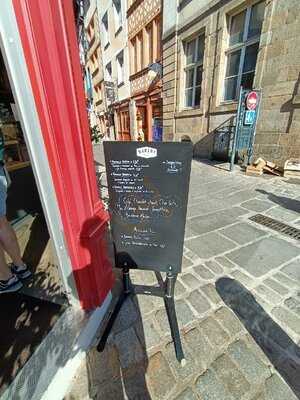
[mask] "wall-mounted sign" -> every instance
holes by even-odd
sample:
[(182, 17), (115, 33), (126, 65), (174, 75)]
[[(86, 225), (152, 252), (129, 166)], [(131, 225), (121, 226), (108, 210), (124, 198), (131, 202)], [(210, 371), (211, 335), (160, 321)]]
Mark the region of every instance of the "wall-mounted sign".
[(256, 110), (246, 110), (245, 113), (245, 117), (244, 124), (247, 125), (253, 125), (255, 121), (256, 117)]
[(257, 108), (259, 100), (259, 97), (257, 91), (251, 91), (247, 94), (246, 101), (246, 106), (247, 110), (254, 110)]
[(162, 77), (162, 74), (163, 68), (161, 63), (156, 63), (158, 62), (150, 64), (148, 68), (150, 72), (153, 72), (154, 74), (160, 76), (158, 77)]

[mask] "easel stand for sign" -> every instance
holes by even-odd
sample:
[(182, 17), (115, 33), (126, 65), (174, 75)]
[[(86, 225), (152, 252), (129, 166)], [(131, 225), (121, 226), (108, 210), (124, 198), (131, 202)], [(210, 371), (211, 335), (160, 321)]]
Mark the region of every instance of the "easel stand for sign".
[(164, 282), (159, 273), (156, 273), (159, 280), (160, 287), (156, 287), (140, 285), (132, 285), (130, 281), (129, 268), (122, 268), (123, 276), (123, 291), (108, 322), (96, 349), (101, 353), (104, 349), (110, 332), (125, 300), (130, 296), (139, 294), (156, 296), (161, 297), (164, 299), (165, 306), (169, 322), (172, 337), (174, 344), (177, 359), (183, 367), (186, 362), (183, 351), (175, 308), (174, 295), (175, 286), (177, 278), (177, 274), (170, 272), (167, 273), (165, 281)]

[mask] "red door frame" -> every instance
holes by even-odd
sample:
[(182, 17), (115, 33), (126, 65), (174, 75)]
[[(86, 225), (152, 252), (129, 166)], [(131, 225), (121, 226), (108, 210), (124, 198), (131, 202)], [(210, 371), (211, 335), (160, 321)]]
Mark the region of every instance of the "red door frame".
[(107, 256), (105, 235), (107, 226), (108, 215), (98, 196), (85, 100), (74, 19), (72, 0), (42, 0), (38, 1), (26, 0), (13, 0), (13, 4), (39, 119), (60, 212), (80, 302), (84, 309), (90, 309), (102, 304), (113, 284), (112, 268)]

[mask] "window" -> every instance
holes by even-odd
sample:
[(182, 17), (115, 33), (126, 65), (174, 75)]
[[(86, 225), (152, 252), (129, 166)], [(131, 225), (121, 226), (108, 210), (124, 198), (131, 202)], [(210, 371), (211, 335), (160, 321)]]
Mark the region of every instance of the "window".
[(131, 66), (131, 74), (133, 74), (137, 72), (137, 47), (136, 38), (135, 38), (131, 40), (131, 58), (130, 62)]
[(115, 25), (115, 32), (118, 32), (122, 25), (122, 13), (121, 0), (113, 0), (114, 17)]
[(156, 47), (156, 59), (157, 61), (160, 60), (161, 56), (161, 46), (162, 42), (161, 31), (161, 21), (159, 18), (155, 20), (156, 28), (156, 34), (157, 40), (155, 44), (154, 44)]
[(144, 46), (143, 41), (143, 36), (141, 31), (140, 33), (135, 36), (131, 41), (131, 74), (134, 74), (142, 70), (143, 66), (143, 50)]
[(137, 36), (137, 57), (138, 71), (142, 70), (145, 66), (144, 63), (143, 54), (144, 50), (143, 35), (141, 31)]
[(108, 16), (106, 11), (102, 19), (103, 33), (104, 43), (104, 47), (106, 47), (109, 43), (108, 25)]
[(117, 55), (116, 60), (117, 58), (117, 73), (118, 85), (122, 84), (124, 81), (124, 54), (123, 50)]
[(96, 104), (100, 104), (102, 101), (102, 96), (101, 87), (102, 86), (98, 85), (95, 87), (96, 97)]
[(240, 87), (241, 86), (246, 89), (252, 89), (259, 46), (260, 35), (262, 27), (264, 15), (264, 2), (261, 2), (251, 7), (249, 7), (240, 13), (232, 17), (230, 22), (229, 37), (229, 48), (226, 53), (227, 59), (227, 63), (225, 79), (224, 101), (237, 100)]
[(204, 35), (200, 35), (194, 39), (186, 42), (184, 47), (185, 55), (185, 107), (198, 107), (200, 104), (201, 94), (202, 74), (203, 70), (204, 48), (204, 44), (205, 40)]
[(86, 75), (85, 84), (86, 82), (86, 92), (89, 99), (91, 102), (93, 99), (93, 91), (92, 80), (90, 70), (91, 69), (87, 68)]
[(148, 58), (149, 64), (152, 64), (153, 62), (153, 26), (152, 21), (146, 28), (148, 53)]
[(109, 62), (106, 66), (105, 70), (106, 74), (106, 79), (107, 81), (111, 81), (112, 79), (112, 69), (111, 62)]

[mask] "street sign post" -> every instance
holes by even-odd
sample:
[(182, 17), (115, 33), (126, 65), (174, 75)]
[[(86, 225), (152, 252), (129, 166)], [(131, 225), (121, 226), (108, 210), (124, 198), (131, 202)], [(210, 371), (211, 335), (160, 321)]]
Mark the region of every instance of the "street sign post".
[(247, 125), (253, 125), (255, 121), (256, 115), (256, 110), (247, 110), (245, 111), (245, 115), (244, 124)]
[(255, 111), (258, 106), (259, 100), (259, 95), (257, 91), (251, 91), (247, 93), (246, 98), (246, 106), (247, 110)]
[[(184, 143), (104, 142), (104, 148), (106, 164), (109, 196), (109, 207), (113, 240), (114, 244), (116, 267), (123, 269), (124, 292), (120, 299), (98, 346), (99, 351), (103, 350), (110, 330), (119, 311), (125, 299), (132, 294), (144, 294), (160, 296), (164, 298), (177, 358), (180, 363), (184, 360), (174, 302), (174, 292), (177, 276), (181, 271), (185, 225), (193, 147), (191, 143)], [(139, 287), (130, 285), (129, 270), (134, 269), (153, 270), (160, 276), (161, 271), (166, 273), (166, 280), (161, 282), (161, 288), (147, 286)]]
[(243, 159), (243, 164), (248, 165), (251, 161), (256, 128), (256, 124), (258, 116), (261, 98), (261, 92), (258, 90), (245, 90), (241, 87), (238, 106), (238, 110), (236, 120), (236, 127), (231, 150), (230, 165), (230, 170), (233, 170), (234, 163), (237, 153), (240, 159)]

